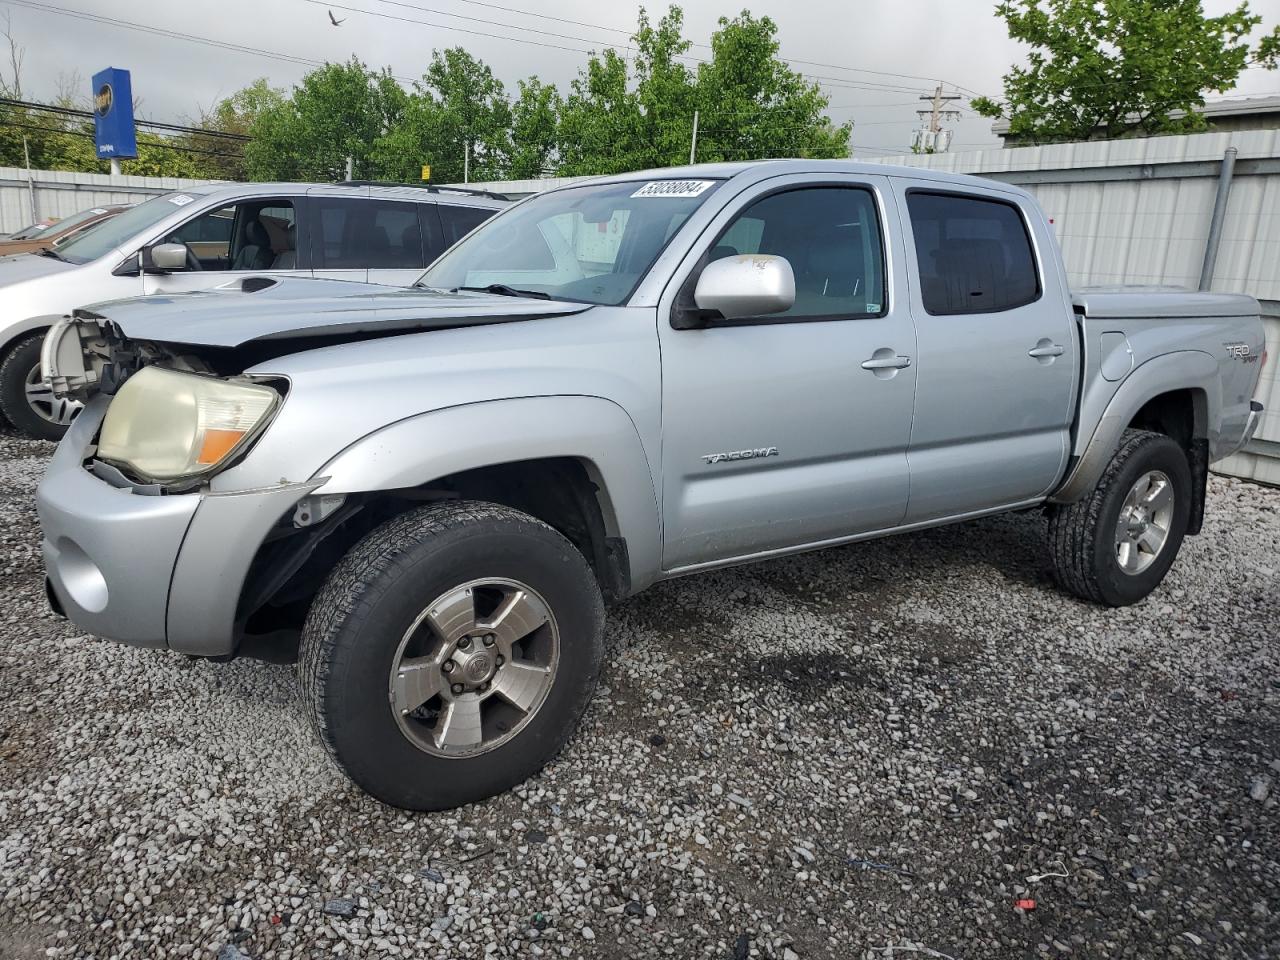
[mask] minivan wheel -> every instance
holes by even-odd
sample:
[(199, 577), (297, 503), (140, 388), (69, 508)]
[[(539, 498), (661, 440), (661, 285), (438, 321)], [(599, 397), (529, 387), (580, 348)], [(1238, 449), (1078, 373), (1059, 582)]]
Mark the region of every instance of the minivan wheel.
[(1123, 606), (1142, 600), (1161, 583), (1175, 559), (1187, 529), (1191, 508), (1192, 480), (1186, 452), (1167, 435), (1141, 430), (1126, 430), (1119, 447), (1093, 492), (1077, 502), (1050, 508), (1049, 536), (1057, 581), (1066, 589), (1083, 598), (1110, 606)]
[(64, 435), (70, 424), (82, 407), (80, 403), (55, 397), (52, 391), (42, 380), (40, 365), (40, 353), (45, 333), (39, 332), (21, 340), (8, 352), (0, 366), (0, 408), (6, 420), (22, 433), (38, 439), (57, 441)]
[(385, 803), (412, 810), (444, 810), (503, 792), (540, 770), (565, 744), (590, 699), (600, 668), (603, 650), (603, 606), (597, 582), (584, 558), (567, 539), (539, 520), (504, 506), (471, 501), (453, 501), (422, 507), (396, 517), (371, 532), (339, 562), (315, 598), (303, 629), (298, 668), (303, 698), (319, 736), (339, 767), (359, 786)]

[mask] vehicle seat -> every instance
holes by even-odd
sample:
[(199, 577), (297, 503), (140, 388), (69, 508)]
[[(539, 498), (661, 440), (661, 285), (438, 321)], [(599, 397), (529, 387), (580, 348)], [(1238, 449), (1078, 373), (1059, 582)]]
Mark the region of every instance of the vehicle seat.
[(269, 269), (274, 258), (271, 249), (269, 235), (260, 220), (255, 217), (246, 224), (245, 235), (245, 244), (238, 252), (231, 266), (231, 270), (262, 270)]
[(296, 269), (297, 224), (290, 224), (287, 231), (287, 238), (288, 248), (281, 251), (274, 259), (271, 265), (272, 270), (283, 270)]

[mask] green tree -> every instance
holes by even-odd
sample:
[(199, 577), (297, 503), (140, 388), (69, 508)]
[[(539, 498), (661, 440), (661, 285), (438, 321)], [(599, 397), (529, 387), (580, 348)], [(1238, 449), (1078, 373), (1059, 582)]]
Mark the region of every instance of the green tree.
[(558, 137), (558, 115), (562, 106), (560, 94), (554, 85), (544, 83), (535, 76), (518, 82), (519, 95), (511, 106), (511, 145), (507, 174), (510, 179), (529, 179), (541, 176), (552, 167), (557, 153)]
[(637, 96), (630, 90), (626, 61), (613, 50), (608, 48), (602, 57), (592, 56), (585, 67), (571, 83), (570, 91), (562, 106), (559, 124), (559, 174), (569, 176), (616, 173), (645, 167), (648, 154), (641, 136), (641, 116)]
[(433, 182), (462, 182), (467, 165), (471, 181), (505, 177), (510, 144), (512, 113), (503, 85), (493, 74), (490, 68), (460, 47), (433, 52), (433, 60), (412, 94), (408, 93), (403, 117), (376, 143), (372, 152), (375, 170), (385, 179), (418, 180), (423, 163), (431, 165)]
[(386, 70), (374, 72), (354, 57), (345, 64), (327, 64), (306, 74), (290, 97), (274, 105), (267, 105), (254, 117), (250, 129), (252, 140), (245, 146), (245, 163), (252, 180), (305, 180), (332, 181), (344, 179), (348, 158), (352, 158), (354, 175), (358, 178), (373, 176), (372, 150), (375, 142), (400, 123), (409, 97)]
[(824, 114), (830, 101), (817, 84), (809, 82), (778, 57), (777, 25), (768, 17), (756, 18), (746, 10), (733, 19), (720, 18), (720, 29), (712, 35), (712, 60), (699, 66), (697, 79), (700, 128), (697, 155), (698, 161), (759, 159), (770, 157), (847, 158), (853, 123), (836, 125)]
[(1003, 77), (1004, 102), (981, 96), (971, 103), (981, 116), (1008, 118), (1011, 136), (1033, 141), (1082, 140), (1097, 136), (1113, 138), (1135, 128), (1146, 133), (1181, 133), (1203, 129), (1205, 93), (1230, 91), (1242, 71), (1252, 63), (1274, 70), (1280, 51), (1280, 26), (1251, 48), (1248, 37), (1261, 22), (1245, 2), (1219, 17), (1206, 17), (1200, 0), (1006, 0), (995, 8), (1007, 25), (1010, 36), (1030, 46), (1026, 67), (1015, 66)]
[[(223, 99), (208, 109), (200, 109), (192, 125), (207, 130), (244, 137), (250, 136), (258, 118), (268, 112), (285, 108), (286, 91), (281, 88), (271, 87), (266, 77), (261, 77), (231, 96)], [(241, 180), (249, 178), (249, 168), (244, 156), (244, 142), (226, 137), (197, 133), (183, 137), (185, 145), (202, 152), (191, 154), (201, 158), (200, 162), (209, 177), (218, 179)]]
[(565, 174), (599, 174), (688, 163), (694, 111), (699, 112), (699, 132), (695, 159), (699, 162), (788, 156), (848, 157), (851, 123), (836, 127), (825, 115), (829, 101), (817, 85), (807, 82), (778, 57), (777, 25), (767, 17), (756, 18), (746, 11), (733, 19), (723, 18), (712, 40), (712, 58), (693, 72), (680, 61), (688, 58), (689, 42), (682, 37), (683, 13), (676, 5), (654, 26), (642, 9), (633, 43), (636, 49), (634, 79), (628, 75), (626, 62), (612, 50), (589, 59), (586, 69), (574, 80), (561, 112), (560, 133), (561, 172)]

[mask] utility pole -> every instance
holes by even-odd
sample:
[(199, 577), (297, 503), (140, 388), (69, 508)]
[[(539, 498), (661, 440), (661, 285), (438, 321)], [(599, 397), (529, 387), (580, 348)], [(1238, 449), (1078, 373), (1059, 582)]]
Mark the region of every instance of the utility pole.
[(699, 112), (695, 110), (693, 116), (693, 121), (689, 165), (695, 164), (697, 138), (698, 134)]
[(32, 224), (38, 220), (35, 189), (30, 160), (28, 140), (25, 134), (23, 137), (24, 155), (26, 167), (30, 207), (30, 217)]
[(354, 179), (354, 157), (348, 156), (346, 164), (346, 180), (350, 181)]
[(464, 165), (464, 184), (469, 183), (469, 169), (470, 147), (470, 141), (468, 138), (465, 142)]
[(951, 142), (952, 130), (942, 128), (943, 122), (955, 122), (962, 116), (958, 110), (950, 109), (945, 106), (949, 102), (963, 99), (960, 94), (944, 94), (943, 85), (939, 84), (932, 95), (923, 95), (918, 98), (931, 104), (929, 109), (917, 111), (918, 116), (925, 125), (923, 129), (917, 129), (913, 135), (912, 147), (915, 152), (924, 153), (939, 153), (946, 152)]

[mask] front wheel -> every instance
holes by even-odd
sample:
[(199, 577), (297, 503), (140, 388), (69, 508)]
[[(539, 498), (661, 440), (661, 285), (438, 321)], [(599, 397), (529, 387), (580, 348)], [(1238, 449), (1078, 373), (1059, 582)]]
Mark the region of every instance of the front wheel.
[(77, 402), (56, 397), (51, 388), (43, 382), (39, 357), (45, 333), (39, 332), (20, 341), (8, 352), (0, 366), (0, 408), (6, 420), (22, 433), (34, 438), (55, 441), (60, 440), (83, 405)]
[(337, 565), (314, 601), (303, 631), (298, 663), (303, 696), (322, 741), (343, 771), (362, 788), (385, 803), (416, 811), (445, 809), (485, 798), (514, 786), (542, 768), (563, 747), (590, 699), (603, 657), (603, 604), (592, 570), (574, 546), (548, 525), (508, 507), (457, 500), (420, 508), (396, 517), (370, 533)]
[(1064, 588), (1082, 598), (1110, 606), (1124, 606), (1142, 600), (1161, 583), (1175, 559), (1188, 526), (1192, 497), (1192, 480), (1186, 452), (1168, 436), (1148, 431), (1126, 430), (1119, 447), (1093, 491), (1079, 502), (1052, 507), (1049, 517), (1049, 536), (1056, 578)]

